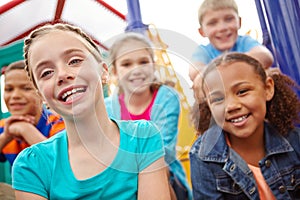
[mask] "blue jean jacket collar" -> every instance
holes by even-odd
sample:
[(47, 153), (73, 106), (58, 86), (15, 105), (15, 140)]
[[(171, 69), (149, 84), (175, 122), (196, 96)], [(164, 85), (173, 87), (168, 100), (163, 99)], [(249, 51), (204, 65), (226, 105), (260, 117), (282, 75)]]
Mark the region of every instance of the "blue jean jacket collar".
[[(239, 160), (238, 158), (239, 156), (230, 148), (226, 143), (224, 131), (218, 126), (214, 125), (207, 130), (202, 136), (202, 140), (199, 151), (199, 156), (202, 160), (206, 161), (224, 163), (228, 160), (229, 156), (233, 160)], [(266, 154), (266, 158), (271, 155), (276, 154), (282, 153), (295, 150), (293, 148), (285, 138), (285, 137), (281, 135), (269, 125), (269, 124), (265, 122), (264, 134), (265, 142)]]

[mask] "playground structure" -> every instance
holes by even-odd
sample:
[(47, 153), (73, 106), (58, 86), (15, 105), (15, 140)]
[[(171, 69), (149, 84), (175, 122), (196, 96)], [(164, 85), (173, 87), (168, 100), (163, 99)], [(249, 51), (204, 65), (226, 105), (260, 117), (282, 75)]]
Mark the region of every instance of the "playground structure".
[[(144, 34), (150, 38), (154, 44), (160, 78), (163, 81), (171, 81), (175, 84), (175, 88), (179, 93), (181, 104), (180, 130), (178, 144), (178, 156), (181, 160), (186, 170), (188, 178), (190, 176), (189, 171), (188, 152), (195, 136), (193, 127), (189, 124), (188, 115), (190, 107), (180, 82), (172, 65), (172, 61), (168, 55), (168, 44), (164, 43), (154, 25), (147, 25), (142, 22), (139, 0), (126, 0), (127, 6), (127, 15), (123, 14), (105, 1), (101, 0), (80, 0), (81, 4), (89, 4), (94, 9), (81, 13), (77, 10), (84, 10), (84, 8), (79, 9), (75, 3), (70, 0), (53, 0), (45, 1), (33, 0), (29, 1), (21, 0), (14, 0), (0, 7), (0, 68), (4, 67), (10, 63), (17, 60), (23, 59), (22, 53), (23, 39), (34, 29), (39, 26), (49, 23), (65, 22), (79, 26), (92, 37), (99, 46), (105, 51), (109, 49), (109, 44), (105, 44), (105, 38), (109, 38), (110, 35), (116, 35), (126, 31), (138, 32)], [(300, 12), (299, 1), (289, 0), (285, 1), (275, 0), (255, 0), (263, 35), (263, 42), (271, 51), (275, 58), (275, 62), (274, 67), (279, 67), (282, 72), (288, 75), (300, 85), (300, 43), (298, 35), (300, 27)], [(0, 181), (10, 182), (9, 177), (0, 173)], [(0, 117), (4, 118), (10, 114), (1, 110)], [(96, 22), (93, 25), (85, 24), (86, 20), (92, 20)], [(23, 23), (24, 19), (33, 19), (29, 22)], [(78, 13), (76, 17), (71, 15), (72, 12)], [(90, 18), (90, 16), (99, 16), (99, 18)], [(7, 170), (8, 166), (4, 166), (2, 170)], [(0, 102), (0, 107), (2, 108), (2, 102)], [(105, 31), (101, 30), (105, 26)]]
[[(110, 19), (118, 23), (114, 26), (119, 26), (119, 28), (112, 31), (112, 35), (116, 35), (125, 31), (128, 32), (138, 32), (147, 36), (152, 40), (155, 47), (155, 52), (157, 59), (157, 70), (161, 81), (172, 81), (174, 84), (174, 88), (178, 91), (181, 103), (181, 113), (179, 125), (180, 129), (178, 144), (178, 156), (185, 167), (188, 176), (189, 178), (189, 171), (188, 152), (195, 136), (193, 127), (190, 124), (188, 120), (188, 114), (190, 106), (185, 95), (167, 52), (168, 45), (165, 44), (161, 39), (158, 32), (155, 27), (150, 30), (149, 25), (143, 24), (141, 17), (140, 9), (138, 0), (127, 0), (127, 4), (128, 12), (126, 16), (108, 4), (104, 1), (92, 1), (86, 0), (86, 2), (94, 5), (98, 11), (106, 15)], [(45, 24), (50, 23), (52, 24), (60, 22), (73, 24), (79, 26), (92, 37), (101, 49), (105, 51), (109, 49), (109, 44), (103, 43), (104, 39), (96, 34), (97, 30), (93, 30), (93, 28), (83, 24), (77, 23), (74, 19), (70, 19), (67, 15), (63, 15), (64, 11), (65, 7), (70, 6), (69, 1), (58, 0), (48, 4), (47, 6), (54, 9), (55, 15), (47, 20), (43, 16), (41, 20), (21, 32), (15, 26), (17, 34), (13, 37), (4, 38), (0, 39), (1, 44), (0, 49), (0, 69), (6, 66), (10, 63), (17, 60), (23, 59), (22, 50), (24, 42), (23, 39), (34, 29)], [(18, 0), (16, 1), (12, 1), (0, 7), (0, 17), (3, 16), (9, 20), (10, 15), (14, 12), (20, 12), (21, 7), (33, 7), (41, 4), (39, 2), (34, 0), (29, 2)], [(5, 173), (3, 177), (0, 176), (0, 181), (10, 182), (10, 177), (9, 173)], [(1, 109), (0, 116), (2, 118), (9, 116), (9, 113), (4, 111)], [(0, 105), (2, 109), (4, 103), (2, 101)], [(7, 172), (8, 163), (4, 168)], [(106, 26), (98, 24), (101, 28)], [(0, 20), (0, 25), (5, 22)], [(6, 13), (11, 11), (8, 15)]]

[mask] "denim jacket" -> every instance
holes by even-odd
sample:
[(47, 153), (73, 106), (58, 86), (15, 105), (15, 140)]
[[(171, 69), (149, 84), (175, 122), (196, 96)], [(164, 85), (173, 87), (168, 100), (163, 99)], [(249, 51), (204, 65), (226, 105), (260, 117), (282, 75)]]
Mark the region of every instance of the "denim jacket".
[[(193, 189), (193, 195), (195, 200), (203, 199), (207, 200), (212, 199), (224, 199), (237, 200), (249, 199), (256, 200), (260, 199), (257, 186), (253, 175), (246, 162), (231, 148), (227, 145), (224, 134), (221, 128), (216, 125), (212, 127), (196, 140), (190, 151), (191, 176)], [(300, 199), (300, 129), (296, 128), (288, 133), (285, 137), (281, 135), (269, 125), (265, 122), (264, 134), (266, 155), (263, 159), (259, 161), (259, 166), (264, 177), (271, 190), (276, 198), (282, 200)]]

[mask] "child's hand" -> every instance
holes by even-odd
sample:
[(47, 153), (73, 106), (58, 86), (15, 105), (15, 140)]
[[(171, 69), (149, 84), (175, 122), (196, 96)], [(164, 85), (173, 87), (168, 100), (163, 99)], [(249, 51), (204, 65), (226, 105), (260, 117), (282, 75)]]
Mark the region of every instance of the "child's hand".
[(275, 68), (271, 67), (273, 68), (268, 68), (266, 71), (266, 72), (268, 76), (272, 76), (274, 74), (281, 74), (281, 71), (279, 67), (273, 67)]
[(34, 117), (32, 116), (10, 116), (6, 121), (4, 127), (4, 133), (3, 133), (7, 140), (11, 140), (14, 138), (23, 139), (23, 134), (27, 132), (31, 129), (29, 128), (35, 128), (34, 125)]
[(25, 134), (32, 132), (31, 129), (36, 129), (34, 125), (31, 123), (27, 121), (16, 121), (10, 125), (8, 130), (10, 135), (12, 135), (15, 139), (24, 140)]

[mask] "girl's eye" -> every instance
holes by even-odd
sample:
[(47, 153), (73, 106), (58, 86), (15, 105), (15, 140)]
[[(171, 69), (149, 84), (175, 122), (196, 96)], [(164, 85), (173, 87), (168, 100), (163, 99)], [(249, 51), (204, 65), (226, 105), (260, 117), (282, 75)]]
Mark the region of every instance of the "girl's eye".
[(125, 62), (121, 64), (121, 66), (126, 67), (130, 66), (132, 64), (129, 62)]
[(69, 65), (72, 65), (80, 63), (82, 60), (80, 59), (72, 59), (69, 63)]
[(41, 73), (41, 78), (43, 78), (51, 74), (52, 73), (54, 72), (50, 70), (46, 71), (45, 71)]
[(212, 97), (214, 98), (210, 98), (209, 100), (211, 104), (215, 103), (219, 103), (223, 101), (225, 99), (222, 97)]
[(242, 95), (249, 91), (248, 89), (242, 89), (237, 92), (238, 95)]
[(150, 61), (146, 60), (144, 60), (139, 63), (142, 65), (146, 65), (150, 63)]

